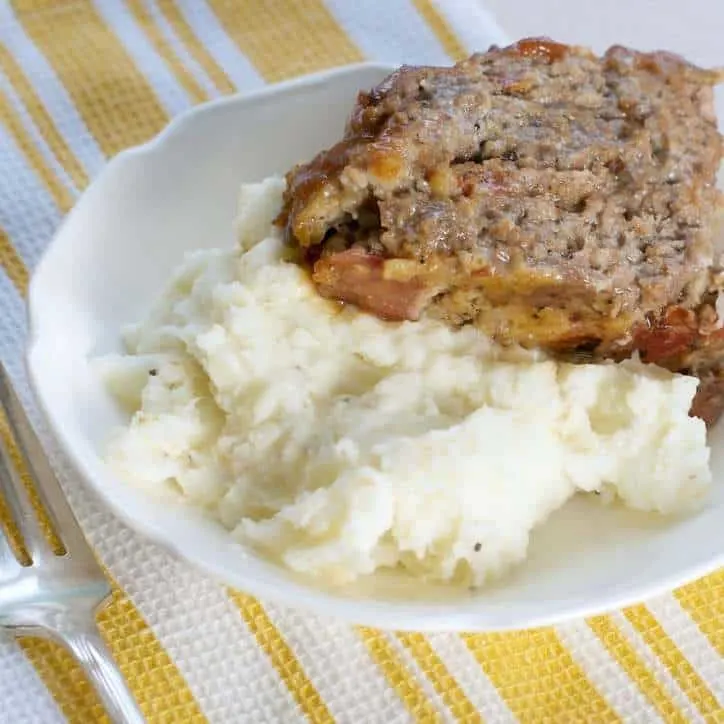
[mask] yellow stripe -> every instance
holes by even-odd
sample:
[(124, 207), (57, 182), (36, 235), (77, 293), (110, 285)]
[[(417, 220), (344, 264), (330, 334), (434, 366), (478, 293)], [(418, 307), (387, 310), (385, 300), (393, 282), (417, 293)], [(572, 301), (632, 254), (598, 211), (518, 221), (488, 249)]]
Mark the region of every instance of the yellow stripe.
[[(188, 722), (194, 724), (202, 724), (207, 721), (197, 705), (181, 675), (148, 626), (118, 586), (112, 581), (113, 590), (108, 604), (98, 615), (99, 628), (121, 671), (128, 682), (148, 724), (165, 724), (170, 721)], [(71, 724), (87, 724), (91, 722), (109, 722), (95, 693), (86, 679), (82, 669), (66, 650), (53, 642), (35, 638), (21, 638), (18, 643)]]
[(48, 640), (33, 637), (18, 639), (19, 645), (70, 724), (86, 724), (90, 722), (108, 724), (109, 720), (97, 696), (85, 677), (82, 669), (68, 651), (60, 645)]
[(87, 127), (107, 156), (112, 156), (126, 147), (144, 142), (161, 130), (167, 122), (167, 117), (152, 87), (135, 65), (116, 36), (104, 23), (89, 0), (77, 0), (60, 9), (55, 0), (13, 0), (12, 4), (24, 29), (51, 65), (68, 92)]
[(412, 0), (420, 14), (437, 37), (443, 48), (450, 58), (454, 60), (459, 60), (469, 55), (466, 49), (460, 41), (445, 18), (440, 13), (434, 5), (432, 0)]
[(695, 582), (678, 589), (674, 593), (680, 604), (687, 612), (723, 659), (724, 657), (724, 568)]
[(224, 94), (231, 94), (235, 92), (235, 87), (222, 68), (208, 51), (204, 45), (200, 42), (173, 0), (158, 0), (159, 9), (173, 29), (176, 35), (184, 45), (192, 57), (205, 72), (220, 92)]
[(257, 0), (207, 0), (209, 4), (228, 34), (267, 81), (272, 82), (338, 65), (360, 61), (364, 57), (331, 15), (321, 0), (306, 0), (302, 2), (290, 2), (286, 0), (265, 0), (262, 10)]
[(29, 565), (31, 561), (30, 557), (24, 545), (18, 528), (11, 514), (9, 507), (1, 495), (0, 498), (0, 535), (5, 537), (18, 560), (24, 565)]
[(120, 668), (149, 724), (166, 724), (171, 721), (201, 724), (207, 721), (181, 673), (131, 601), (106, 570), (106, 575), (112, 584), (112, 592), (108, 605), (98, 614), (97, 621), (102, 634)]
[(17, 62), (8, 50), (0, 42), (0, 68), (6, 75), (28, 111), (40, 133), (57, 159), (63, 166), (79, 190), (83, 188), (88, 184), (88, 177), (82, 166), (76, 159), (58, 130), (53, 120)]
[(371, 657), (384, 674), (388, 682), (394, 689), (416, 722), (441, 722), (442, 718), (427, 697), (424, 691), (412, 674), (401, 660), (382, 632), (365, 627), (359, 627), (357, 630)]
[(485, 634), (463, 634), (462, 638), (497, 691), (520, 722), (573, 721), (619, 722), (619, 718), (588, 679), (552, 629), (544, 628), (527, 631)]
[(397, 635), (402, 644), (406, 647), (453, 715), (459, 721), (468, 724), (475, 722), (480, 723), (482, 719), (456, 680), (450, 673), (442, 660), (434, 650), (425, 636), (419, 633), (398, 633)]
[(685, 724), (686, 720), (682, 713), (647, 666), (641, 660), (634, 649), (609, 616), (597, 616), (586, 620), (588, 625), (601, 641), (609, 653), (637, 686), (644, 695), (657, 710), (665, 721)]
[(257, 600), (241, 592), (229, 589), (228, 594), (239, 610), (246, 624), (255, 637), (258, 644), (267, 655), (271, 663), (310, 722), (319, 723), (333, 723), (334, 720), (325, 704), (290, 647)]
[(198, 103), (209, 99), (206, 92), (193, 75), (182, 63), (149, 12), (142, 0), (125, 0), (126, 4), (130, 9), (138, 24), (146, 35), (157, 52), (171, 70), (184, 90), (188, 93), (194, 104)]
[(25, 296), (29, 282), (29, 275), (24, 263), (4, 231), (0, 228), (0, 264), (3, 268), (21, 296)]
[(21, 118), (17, 113), (4, 93), (0, 91), (0, 120), (15, 139), (20, 149), (26, 157), (31, 168), (44, 182), (52, 198), (60, 210), (64, 212), (68, 211), (73, 204), (73, 197), (69, 189), (55, 179), (54, 173), (36, 146), (26, 129)]
[(661, 625), (651, 612), (643, 604), (624, 609), (623, 613), (632, 625), (642, 637), (651, 650), (655, 653), (666, 667), (681, 689), (696, 706), (703, 715), (713, 714), (721, 711), (717, 700), (705, 682), (666, 633)]

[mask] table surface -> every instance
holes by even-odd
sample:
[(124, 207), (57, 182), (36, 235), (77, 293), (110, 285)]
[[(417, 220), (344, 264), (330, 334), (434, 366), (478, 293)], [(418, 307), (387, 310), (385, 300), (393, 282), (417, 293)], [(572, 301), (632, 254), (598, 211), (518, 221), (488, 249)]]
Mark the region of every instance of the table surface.
[(546, 0), (540, 3), (533, 0), (486, 0), (486, 6), (497, 18), (501, 26), (511, 37), (546, 34), (558, 40), (588, 45), (599, 51), (613, 44), (626, 44), (642, 49), (664, 48), (682, 53), (695, 62), (712, 65), (724, 63), (724, 4), (718, 0), (607, 0)]

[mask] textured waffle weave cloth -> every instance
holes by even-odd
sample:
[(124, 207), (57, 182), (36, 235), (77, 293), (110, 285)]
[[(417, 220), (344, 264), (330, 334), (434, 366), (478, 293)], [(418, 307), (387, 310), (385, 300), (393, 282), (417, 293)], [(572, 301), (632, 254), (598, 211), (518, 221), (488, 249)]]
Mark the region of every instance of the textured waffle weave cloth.
[[(149, 722), (402, 722), (503, 722), (724, 721), (724, 571), (656, 599), (615, 613), (530, 631), (483, 635), (405, 634), (350, 627), (258, 601), (217, 584), (126, 529), (77, 483), (63, 481), (86, 534), (114, 583), (113, 600), (99, 618), (103, 633)], [(23, 302), (30, 274), (59, 221), (109, 157), (158, 133), (171, 118), (199, 102), (333, 66), (368, 59), (440, 64), (506, 39), (482, 6), (474, 0), (0, 0), (0, 353), (27, 401), (28, 390), (21, 363), (26, 326)], [(61, 649), (43, 640), (0, 638), (0, 723), (104, 722), (103, 713), (82, 674)]]

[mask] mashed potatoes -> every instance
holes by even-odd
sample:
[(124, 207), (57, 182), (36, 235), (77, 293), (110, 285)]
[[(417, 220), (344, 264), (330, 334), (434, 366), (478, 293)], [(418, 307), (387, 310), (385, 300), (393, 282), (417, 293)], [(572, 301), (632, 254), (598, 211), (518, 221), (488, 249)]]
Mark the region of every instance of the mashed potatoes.
[(237, 250), (198, 252), (188, 257), (147, 319), (127, 332), (128, 355), (106, 364), (109, 386), (135, 410), (130, 424), (112, 441), (107, 459), (121, 477), (154, 493), (171, 491), (216, 516), (238, 538), (298, 571), (341, 583), (383, 567), (400, 566), (431, 579), (479, 584), (525, 558), (530, 530), (578, 491), (612, 491), (633, 508), (664, 512), (680, 511), (700, 498), (710, 481), (704, 423), (687, 415), (697, 380), (632, 363), (574, 366), (547, 361), (525, 351), (499, 349), (470, 327), (454, 332), (439, 322), (388, 323), (320, 299), (300, 268), (284, 260), (284, 249), (270, 222), (280, 203), (283, 181), (272, 179), (242, 189)]

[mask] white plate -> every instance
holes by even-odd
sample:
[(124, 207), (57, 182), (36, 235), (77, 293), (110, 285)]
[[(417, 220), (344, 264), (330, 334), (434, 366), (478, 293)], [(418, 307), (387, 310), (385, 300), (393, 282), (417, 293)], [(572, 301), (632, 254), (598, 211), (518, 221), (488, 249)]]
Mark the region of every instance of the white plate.
[(259, 596), (358, 623), (388, 628), (426, 630), (487, 630), (530, 626), (614, 608), (668, 589), (716, 568), (724, 562), (723, 427), (713, 434), (715, 485), (709, 506), (697, 515), (676, 521), (602, 507), (583, 499), (570, 503), (533, 536), (528, 561), (495, 586), (475, 594), (424, 585), (391, 575), (374, 577), (343, 591), (320, 591), (231, 541), (225, 530), (195, 512), (156, 502), (113, 477), (102, 461), (103, 448), (111, 430), (123, 418), (89, 364), (91, 357), (119, 350), (119, 326), (140, 318), (186, 250), (233, 244), (232, 222), (240, 182), (260, 179), (307, 158), (338, 137), (357, 90), (375, 84), (390, 70), (383, 66), (361, 65), (283, 84), (254, 95), (222, 100), (196, 109), (173, 122), (155, 141), (116, 157), (85, 194), (64, 223), (36, 271), (29, 290), (32, 336), (28, 359), (32, 382), (54, 431), (80, 475), (129, 526), (167, 546), (189, 562), (229, 584)]

